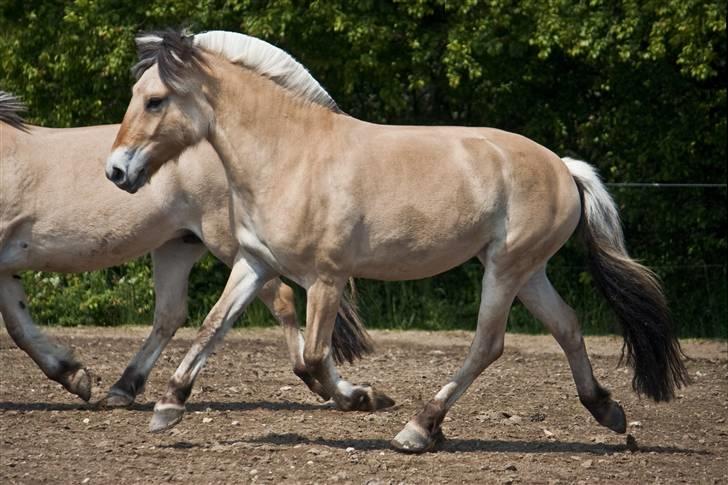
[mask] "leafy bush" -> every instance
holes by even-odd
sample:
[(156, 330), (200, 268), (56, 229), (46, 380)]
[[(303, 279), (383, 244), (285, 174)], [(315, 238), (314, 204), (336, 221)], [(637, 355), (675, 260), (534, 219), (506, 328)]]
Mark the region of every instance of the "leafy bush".
[[(133, 36), (141, 30), (170, 26), (241, 31), (272, 41), (301, 60), (349, 113), (372, 122), (487, 125), (522, 133), (561, 154), (575, 155), (597, 165), (608, 182), (726, 182), (726, 5), (724, 1), (671, 0), (649, 1), (483, 0), (312, 1), (190, 0), (123, 2), (116, 0), (78, 0), (71, 2), (0, 0), (0, 87), (21, 94), (29, 105), (31, 121), (47, 125), (66, 126), (120, 121), (132, 82), (128, 70), (134, 61)], [(678, 189), (624, 188), (613, 190), (624, 219), (630, 252), (660, 272), (685, 335), (726, 336), (726, 189)], [(364, 307), (371, 324), (435, 328), (474, 325), (479, 289), (478, 265), (467, 265), (430, 281), (389, 284), (361, 282)], [(143, 262), (97, 275), (64, 277), (26, 276), (36, 311), (47, 321), (146, 321), (149, 317), (149, 300), (132, 310), (121, 310), (127, 294), (149, 296), (149, 283), (127, 283), (149, 273)], [(557, 288), (586, 315), (586, 328), (605, 332), (610, 315), (584, 278), (583, 261), (569, 249), (550, 265)], [(194, 276), (192, 314), (199, 318), (218, 295), (226, 271), (207, 260)], [(537, 329), (520, 308), (512, 314), (512, 329)], [(65, 288), (62, 297), (50, 289)], [(266, 313), (256, 306), (256, 319)]]

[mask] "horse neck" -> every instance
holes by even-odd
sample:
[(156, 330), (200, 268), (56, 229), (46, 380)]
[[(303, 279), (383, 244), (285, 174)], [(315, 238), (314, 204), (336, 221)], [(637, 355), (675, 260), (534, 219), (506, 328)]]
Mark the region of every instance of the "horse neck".
[(306, 163), (306, 154), (314, 151), (332, 137), (339, 137), (344, 125), (340, 122), (347, 117), (324, 107), (297, 97), (272, 81), (244, 68), (227, 63), (221, 67), (222, 75), (217, 76), (215, 93), (208, 93), (215, 112), (215, 121), (211, 127), (210, 142), (215, 148), (224, 165), (232, 186), (242, 192), (254, 192), (256, 187), (264, 189), (281, 177), (285, 177), (287, 165), (291, 163)]

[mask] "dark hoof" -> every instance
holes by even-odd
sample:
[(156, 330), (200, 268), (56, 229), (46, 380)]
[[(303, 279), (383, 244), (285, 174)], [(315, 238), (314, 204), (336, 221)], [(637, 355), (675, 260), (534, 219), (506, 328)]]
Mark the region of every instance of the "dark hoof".
[(405, 427), (391, 442), (392, 447), (399, 452), (413, 454), (418, 454), (436, 450), (445, 441), (445, 437), (440, 427), (430, 435), (425, 432), (415, 425), (408, 423)]
[(597, 419), (599, 423), (615, 432), (622, 434), (626, 433), (627, 426), (626, 417), (622, 407), (614, 401), (611, 401), (610, 405), (606, 412), (601, 419)]
[(149, 431), (153, 433), (158, 433), (172, 428), (180, 422), (184, 415), (185, 409), (184, 407), (170, 404), (166, 404), (161, 406), (155, 406), (154, 413), (149, 426)]
[(606, 427), (615, 432), (622, 434), (626, 432), (627, 426), (626, 417), (622, 407), (615, 401), (608, 397), (596, 403), (591, 403), (585, 402), (584, 404), (594, 417), (598, 423)]
[(134, 403), (135, 397), (129, 394), (117, 389), (111, 388), (103, 399), (99, 401), (98, 405), (100, 406), (112, 408), (118, 408), (129, 407)]
[(350, 396), (336, 396), (334, 399), (339, 410), (346, 411), (364, 411), (369, 412), (390, 407), (394, 405), (395, 401), (384, 394), (377, 391), (372, 386), (355, 386)]
[(88, 402), (91, 397), (91, 389), (92, 385), (90, 373), (84, 368), (79, 368), (69, 372), (60, 379), (59, 381), (66, 390), (78, 396), (85, 401)]

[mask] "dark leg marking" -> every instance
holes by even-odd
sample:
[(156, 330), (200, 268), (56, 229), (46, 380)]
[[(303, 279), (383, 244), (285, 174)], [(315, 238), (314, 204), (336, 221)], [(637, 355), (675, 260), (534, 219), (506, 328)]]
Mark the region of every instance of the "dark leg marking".
[(186, 384), (188, 385), (181, 386), (176, 382), (173, 381), (173, 393), (172, 393), (178, 404), (184, 405), (188, 399), (191, 393), (192, 389), (192, 383)]
[(402, 431), (393, 439), (391, 443), (395, 450), (406, 453), (422, 453), (433, 450), (446, 440), (441, 428), (441, 424), (447, 411), (444, 401), (433, 399), (427, 403), (422, 411), (412, 419)]
[(153, 416), (149, 428), (150, 432), (157, 433), (171, 428), (181, 421), (185, 411), (184, 406), (191, 393), (192, 387), (192, 383), (181, 385), (174, 379), (172, 379), (164, 396), (156, 403)]
[(21, 309), (25, 309), (26, 308), (26, 304), (22, 301), (20, 301), (18, 302)]
[(12, 277), (13, 278), (17, 280), (19, 280), (22, 278), (19, 275), (15, 274), (13, 274)]
[(307, 386), (310, 390), (318, 395), (323, 399), (327, 401), (331, 398), (330, 394), (326, 392), (321, 384), (315, 379), (311, 373), (305, 370), (298, 368), (294, 368), (294, 374), (302, 380)]
[(117, 382), (111, 388), (107, 397), (107, 404), (114, 406), (131, 405), (137, 395), (141, 393), (145, 385), (146, 377), (137, 371), (139, 370), (134, 366), (129, 366), (124, 372)]
[(415, 417), (415, 420), (418, 425), (429, 433), (430, 437), (434, 439), (436, 436), (441, 439), (445, 439), (441, 429), (441, 424), (447, 411), (444, 402), (439, 400), (430, 400), (425, 406), (423, 410)]
[(580, 400), (583, 404), (600, 424), (620, 434), (626, 432), (626, 417), (622, 408), (618, 403), (611, 399), (609, 391), (597, 385), (596, 395), (592, 398), (580, 396)]

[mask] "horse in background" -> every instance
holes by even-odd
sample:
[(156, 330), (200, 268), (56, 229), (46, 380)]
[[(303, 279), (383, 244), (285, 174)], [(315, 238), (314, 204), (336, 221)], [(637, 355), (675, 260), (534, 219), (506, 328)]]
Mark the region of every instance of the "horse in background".
[[(69, 349), (45, 335), (32, 320), (19, 271), (80, 272), (97, 270), (121, 264), (151, 252), (155, 293), (154, 321), (151, 332), (118, 380), (112, 385), (103, 401), (107, 406), (128, 406), (141, 393), (151, 370), (164, 348), (187, 318), (188, 277), (194, 264), (208, 251), (228, 266), (232, 266), (239, 246), (230, 229), (229, 191), (221, 164), (210, 144), (202, 143), (190, 149), (159, 173), (148, 189), (133, 197), (119, 190), (105, 179), (101, 167), (120, 125), (109, 125), (62, 129), (51, 129), (26, 124), (21, 117), (24, 106), (17, 97), (0, 91), (0, 311), (11, 339), (36, 362), (45, 375), (87, 402), (91, 396), (91, 379), (89, 373)], [(279, 279), (272, 279), (258, 296), (283, 327), (294, 372), (316, 393), (327, 401), (330, 396), (306, 370), (303, 360), (303, 342), (295, 312), (293, 290)], [(335, 373), (334, 362), (352, 361), (373, 349), (371, 341), (362, 326), (354, 304), (346, 300), (337, 313), (335, 352), (327, 364)], [(215, 189), (215, 197), (200, 198), (211, 187)], [(124, 208), (124, 216), (113, 215), (120, 207)]]

